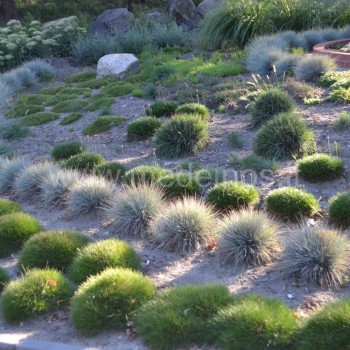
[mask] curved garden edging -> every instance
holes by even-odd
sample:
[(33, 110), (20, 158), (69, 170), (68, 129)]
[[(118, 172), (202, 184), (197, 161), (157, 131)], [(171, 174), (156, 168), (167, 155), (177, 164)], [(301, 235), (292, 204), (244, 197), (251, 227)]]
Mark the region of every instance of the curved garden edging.
[(333, 45), (341, 43), (348, 43), (350, 42), (350, 38), (348, 39), (344, 39), (329, 41), (321, 43), (318, 44), (313, 47), (313, 53), (330, 56), (331, 57), (335, 59), (337, 63), (337, 65), (343, 68), (350, 68), (350, 53), (340, 51), (332, 48)]

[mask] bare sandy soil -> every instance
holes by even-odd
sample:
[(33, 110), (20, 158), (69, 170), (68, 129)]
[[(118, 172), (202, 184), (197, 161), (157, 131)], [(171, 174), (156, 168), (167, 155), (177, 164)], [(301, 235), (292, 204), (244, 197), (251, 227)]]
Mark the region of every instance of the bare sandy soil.
[[(234, 115), (214, 113), (210, 120), (210, 143), (201, 154), (186, 159), (165, 161), (155, 158), (152, 141), (127, 143), (126, 138), (126, 127), (132, 121), (144, 115), (145, 109), (152, 101), (136, 98), (129, 95), (116, 98), (112, 109), (114, 114), (127, 118), (124, 123), (108, 132), (94, 136), (83, 136), (82, 129), (97, 117), (97, 113), (86, 113), (82, 119), (72, 125), (60, 126), (58, 121), (31, 128), (32, 135), (20, 141), (11, 142), (11, 147), (16, 150), (17, 155), (28, 157), (31, 161), (49, 158), (49, 150), (55, 145), (63, 141), (80, 138), (90, 150), (102, 153), (107, 159), (120, 161), (130, 168), (136, 165), (157, 163), (176, 172), (181, 162), (198, 160), (203, 166), (227, 169), (227, 179), (233, 179), (235, 169), (227, 162), (232, 152), (242, 155), (250, 153), (254, 133), (249, 126), (249, 114)], [(350, 286), (346, 285), (338, 291), (323, 289), (317, 286), (310, 286), (285, 277), (279, 269), (279, 260), (267, 266), (244, 271), (223, 266), (215, 251), (205, 250), (185, 256), (178, 254), (162, 252), (151, 247), (146, 240), (138, 240), (120, 237), (129, 241), (140, 254), (142, 258), (142, 270), (154, 283), (160, 289), (171, 286), (196, 283), (220, 283), (226, 285), (232, 293), (245, 292), (258, 293), (280, 299), (303, 315), (311, 312), (326, 302), (350, 295)], [(27, 333), (36, 338), (70, 343), (74, 342), (106, 349), (146, 349), (140, 340), (123, 333), (108, 332), (92, 339), (81, 338), (69, 322), (68, 310), (62, 310), (33, 320), (29, 320), (18, 326), (6, 325), (0, 316), (0, 333)], [(21, 203), (26, 211), (39, 219), (46, 230), (73, 229), (81, 232), (96, 240), (117, 236), (111, 234), (102, 213), (95, 213), (72, 220), (63, 209), (44, 208), (38, 203)], [(301, 111), (315, 133), (319, 150), (328, 153), (328, 144), (336, 142), (342, 149), (341, 157), (345, 162), (348, 171), (350, 164), (350, 132), (336, 132), (331, 128), (335, 118), (341, 111), (350, 109), (342, 105), (326, 103), (321, 105), (307, 108), (300, 106)], [(285, 161), (278, 173), (266, 179), (259, 177), (255, 183), (263, 195), (271, 189), (284, 185), (295, 185), (312, 193), (319, 199), (324, 212), (327, 208), (327, 200), (339, 191), (349, 191), (349, 181), (347, 177), (330, 182), (311, 184), (296, 178), (294, 161)], [(234, 130), (242, 135), (244, 146), (242, 150), (234, 150), (227, 140), (227, 135)], [(14, 279), (19, 275), (15, 267), (18, 255), (14, 254), (11, 258), (0, 260), (0, 266), (5, 267)], [(317, 225), (321, 218), (317, 218), (309, 223)], [(73, 73), (76, 68), (68, 68), (66, 72)], [(281, 241), (286, 233), (284, 228), (281, 233)], [(63, 67), (67, 67), (66, 63), (59, 62)], [(58, 75), (59, 80), (65, 75)], [(251, 182), (248, 175), (246, 181)], [(67, 131), (73, 127), (73, 132)]]

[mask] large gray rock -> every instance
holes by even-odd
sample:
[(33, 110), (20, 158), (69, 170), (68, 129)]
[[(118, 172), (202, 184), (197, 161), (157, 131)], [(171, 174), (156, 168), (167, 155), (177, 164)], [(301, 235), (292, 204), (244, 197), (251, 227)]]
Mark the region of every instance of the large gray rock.
[(175, 16), (176, 22), (180, 25), (184, 25), (192, 29), (198, 27), (200, 24), (202, 19), (198, 12), (196, 7), (192, 1), (193, 0), (172, 0), (169, 7), (169, 11)]
[(104, 77), (115, 77), (123, 79), (132, 74), (137, 74), (140, 70), (140, 64), (138, 60), (134, 55), (130, 54), (111, 54), (103, 56), (99, 60), (97, 66), (97, 78)]
[(89, 34), (90, 36), (101, 32), (111, 34), (121, 34), (126, 32), (130, 30), (131, 24), (134, 19), (133, 14), (129, 12), (126, 8), (116, 8), (114, 9), (110, 9), (105, 11), (98, 16), (94, 22), (90, 25), (89, 30)]
[(146, 15), (151, 22), (159, 24), (167, 24), (169, 21), (169, 19), (166, 13), (162, 12), (157, 9), (153, 9), (153, 10), (147, 12)]
[(197, 6), (197, 10), (199, 14), (203, 17), (205, 17), (209, 12), (214, 11), (222, 4), (222, 0), (204, 0)]

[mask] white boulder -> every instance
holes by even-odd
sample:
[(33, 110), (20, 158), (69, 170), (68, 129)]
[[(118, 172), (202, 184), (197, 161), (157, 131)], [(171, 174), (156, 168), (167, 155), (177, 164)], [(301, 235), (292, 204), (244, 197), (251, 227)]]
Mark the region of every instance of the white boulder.
[(97, 66), (97, 78), (104, 77), (116, 77), (122, 79), (132, 74), (137, 74), (140, 70), (140, 64), (138, 59), (134, 55), (130, 54), (121, 54), (109, 54), (104, 56), (99, 59)]

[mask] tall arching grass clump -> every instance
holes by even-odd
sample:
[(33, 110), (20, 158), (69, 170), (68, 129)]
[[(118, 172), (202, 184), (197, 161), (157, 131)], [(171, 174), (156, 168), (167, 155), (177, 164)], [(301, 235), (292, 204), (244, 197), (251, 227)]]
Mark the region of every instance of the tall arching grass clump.
[(155, 293), (155, 288), (150, 280), (139, 272), (123, 268), (111, 268), (104, 271), (99, 275), (91, 277), (84, 283), (79, 288), (72, 299), (70, 317), (74, 325), (79, 332), (85, 335), (94, 335), (106, 329), (122, 330), (127, 328), (129, 322), (132, 322), (135, 313), (143, 304), (152, 299)]
[(155, 243), (162, 250), (184, 253), (195, 251), (207, 244), (213, 236), (213, 231), (215, 224), (215, 219), (214, 214), (211, 208), (207, 206), (201, 201), (191, 198), (184, 198), (175, 202), (171, 203), (161, 212), (156, 216), (151, 225), (151, 232), (154, 236)]
[(278, 251), (279, 247), (277, 240), (278, 230), (278, 225), (269, 216), (262, 212), (257, 212), (246, 210), (239, 212), (232, 212), (224, 218), (218, 231), (219, 238), (218, 245), (218, 251), (222, 259), (225, 263), (237, 266), (242, 264), (246, 267), (262, 265), (271, 262)]
[(99, 176), (91, 175), (74, 184), (70, 189), (67, 199), (68, 211), (71, 215), (76, 216), (87, 213), (93, 210), (101, 209), (107, 206), (113, 196), (113, 184), (107, 180)]
[(309, 129), (306, 123), (301, 116), (289, 113), (282, 113), (266, 123), (258, 132), (255, 138), (253, 147), (256, 154), (266, 158), (280, 160), (292, 157), (314, 153), (315, 149), (315, 145), (313, 132)]
[(197, 152), (203, 149), (208, 140), (208, 123), (193, 115), (177, 115), (166, 122), (156, 131), (155, 138), (156, 153), (159, 157), (166, 158), (177, 158), (186, 156)]
[(58, 172), (59, 168), (55, 164), (48, 162), (44, 162), (42, 163), (35, 164), (23, 170), (16, 179), (14, 185), (15, 193), (19, 196), (24, 199), (30, 199), (40, 194), (41, 194), (42, 190), (41, 186), (44, 180), (49, 176)]
[(160, 293), (156, 298), (144, 305), (136, 315), (135, 323), (137, 331), (148, 346), (153, 349), (162, 349), (167, 350), (181, 348), (196, 344), (197, 345), (203, 345), (208, 343), (208, 334), (210, 330), (210, 321), (217, 313), (222, 308), (228, 305), (231, 301), (231, 297), (227, 287), (221, 285), (211, 284), (206, 285), (194, 285), (182, 286), (168, 289)]
[(59, 169), (55, 172), (52, 172), (44, 179), (40, 185), (41, 193), (40, 195), (45, 205), (62, 205), (66, 199), (66, 197), (71, 187), (82, 179), (82, 176), (76, 171), (68, 169)]
[(122, 191), (117, 193), (112, 200), (106, 214), (111, 221), (111, 228), (114, 233), (129, 236), (144, 236), (148, 234), (149, 226), (150, 222), (157, 214), (164, 205), (163, 199), (164, 195), (162, 191), (157, 186), (145, 184), (140, 184), (138, 185), (133, 185), (129, 187), (125, 187)]
[(50, 232), (42, 232), (34, 235), (27, 241), (25, 243), (19, 257), (18, 264), (19, 268), (25, 271), (34, 268), (53, 268), (64, 272), (77, 254), (79, 250), (89, 243), (89, 238), (77, 232), (71, 231), (52, 231)]
[(298, 278), (305, 282), (322, 285), (328, 287), (337, 286), (344, 282), (349, 270), (350, 264), (349, 242), (343, 234), (325, 227), (309, 227), (305, 225), (300, 227), (296, 227), (290, 234), (284, 249), (284, 254), (282, 261), (281, 269), (287, 274)]
[(0, 167), (0, 190), (4, 192), (10, 191), (12, 189), (16, 179), (20, 174), (22, 171), (29, 167), (29, 162), (25, 160), (20, 158), (17, 158), (9, 159), (6, 158), (2, 160), (2, 163)]
[(77, 284), (84, 282), (89, 277), (97, 274), (109, 267), (114, 268), (118, 267), (134, 269), (135, 270), (139, 269), (140, 265), (140, 257), (136, 252), (127, 242), (115, 239), (109, 239), (89, 244), (80, 250), (74, 259), (68, 270), (68, 275), (70, 280)]
[(18, 323), (31, 317), (34, 317), (47, 312), (58, 309), (66, 305), (72, 296), (74, 291), (71, 284), (58, 270), (48, 269), (42, 270), (34, 269), (28, 272), (23, 278), (11, 282), (6, 286), (4, 291), (0, 300), (3, 315), (5, 320), (10, 323)]

